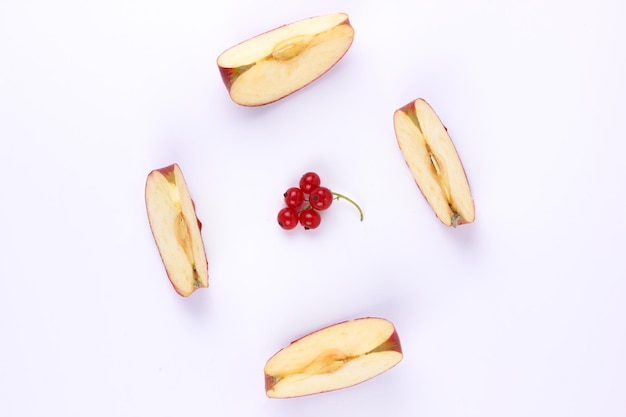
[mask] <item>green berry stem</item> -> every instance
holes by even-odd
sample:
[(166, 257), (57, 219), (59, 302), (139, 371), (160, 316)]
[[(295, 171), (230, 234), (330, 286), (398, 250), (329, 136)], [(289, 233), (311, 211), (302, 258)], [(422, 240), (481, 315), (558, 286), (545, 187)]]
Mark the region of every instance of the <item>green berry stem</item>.
[(334, 192), (332, 192), (333, 195), (337, 200), (341, 198), (346, 200), (356, 207), (359, 212), (360, 216), (360, 221), (363, 221), (364, 217), (363, 211), (360, 207), (355, 201), (348, 197), (342, 194)]

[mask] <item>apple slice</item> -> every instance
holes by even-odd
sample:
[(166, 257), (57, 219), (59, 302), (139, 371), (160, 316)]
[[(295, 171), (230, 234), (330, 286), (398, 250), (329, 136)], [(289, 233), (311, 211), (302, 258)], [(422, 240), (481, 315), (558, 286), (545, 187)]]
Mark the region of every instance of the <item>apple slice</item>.
[(343, 13), (336, 13), (306, 19), (282, 26), (254, 37), (236, 45), (225, 51), (216, 59), (220, 73), (232, 100), (236, 103), (245, 106), (259, 106), (274, 102), (304, 87), (324, 74), (342, 58), (352, 44), (354, 32), (347, 15)]
[(395, 111), (394, 116), (394, 127), (397, 140), (407, 164), (419, 188), (439, 219), (446, 225), (455, 227), (460, 224), (471, 223), (475, 220), (475, 208), (468, 181), (463, 166), (447, 130), (429, 104), (423, 99), (419, 98)]
[(151, 171), (147, 178), (145, 189), (145, 198), (149, 223), (158, 249), (170, 281), (178, 294), (185, 297), (191, 295), (196, 289), (208, 287), (208, 265), (201, 233), (201, 224), (196, 215), (195, 206), (191, 198), (188, 188), (180, 168), (176, 163), (166, 167)]
[(267, 396), (271, 398), (289, 398), (325, 392), (352, 386), (372, 378), (395, 366), (403, 358), (399, 337), (392, 323), (382, 318), (361, 318), (336, 324), (314, 332), (293, 342), (270, 358), (265, 366), (265, 388)]

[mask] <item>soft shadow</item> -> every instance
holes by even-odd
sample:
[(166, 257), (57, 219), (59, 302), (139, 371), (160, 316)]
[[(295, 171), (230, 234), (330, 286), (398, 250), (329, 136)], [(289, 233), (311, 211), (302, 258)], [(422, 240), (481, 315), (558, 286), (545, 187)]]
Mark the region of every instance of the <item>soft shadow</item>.
[(479, 245), (476, 244), (478, 243), (482, 232), (482, 224), (479, 219), (473, 222), (474, 223), (460, 225), (455, 228), (451, 227), (447, 227), (445, 231), (446, 239), (453, 245), (461, 247), (472, 252), (476, 251)]
[(202, 288), (198, 289), (188, 297), (178, 297), (178, 302), (182, 310), (185, 310), (188, 314), (196, 319), (201, 319), (210, 314), (210, 310), (214, 304), (211, 302), (213, 292), (209, 284), (209, 288)]

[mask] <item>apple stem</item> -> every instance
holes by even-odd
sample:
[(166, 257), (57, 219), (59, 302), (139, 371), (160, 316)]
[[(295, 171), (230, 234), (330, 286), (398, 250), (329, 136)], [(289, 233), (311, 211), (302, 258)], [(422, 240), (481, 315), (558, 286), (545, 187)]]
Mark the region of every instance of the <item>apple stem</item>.
[(452, 226), (455, 228), (459, 225), (461, 220), (462, 220), (462, 215), (461, 217), (458, 213), (454, 213), (452, 216), (451, 223), (452, 221)]
[(360, 207), (355, 201), (348, 197), (339, 193), (333, 192), (332, 193), (336, 200), (340, 199), (344, 199), (346, 200), (356, 207), (359, 212), (360, 216), (360, 221), (363, 221), (364, 217), (362, 209)]

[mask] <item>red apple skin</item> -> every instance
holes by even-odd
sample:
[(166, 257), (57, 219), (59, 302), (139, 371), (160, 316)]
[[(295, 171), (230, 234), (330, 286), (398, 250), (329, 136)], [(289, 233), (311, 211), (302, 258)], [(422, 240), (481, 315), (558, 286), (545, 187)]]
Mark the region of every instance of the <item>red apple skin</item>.
[(172, 175), (177, 164), (175, 163), (159, 169), (155, 170), (160, 173), (170, 182), (173, 180)]
[(410, 109), (414, 107), (414, 102), (416, 101), (414, 100), (399, 108), (398, 110), (403, 111), (403, 112), (408, 114), (410, 110)]
[(233, 68), (226, 68), (220, 67), (218, 64), (218, 67), (222, 81), (229, 92), (233, 81)]
[(273, 388), (275, 384), (279, 381), (279, 379), (274, 377), (267, 374), (264, 375), (265, 379), (265, 388), (266, 392)]
[[(245, 70), (241, 70), (242, 67), (236, 68), (225, 68), (218, 65), (219, 72), (223, 82), (228, 92), (230, 92), (231, 87), (238, 77), (247, 70), (257, 63), (250, 63)], [(324, 75), (340, 61), (341, 61), (350, 48), (347, 48), (345, 52), (337, 60), (334, 64), (316, 78), (285, 96), (264, 104), (271, 104), (281, 99), (293, 94), (312, 83)], [(348, 16), (346, 14), (346, 19), (338, 25), (334, 27), (345, 25), (352, 26)], [(266, 33), (276, 30), (289, 25), (282, 25), (278, 27), (255, 36), (256, 37), (261, 36)], [(247, 41), (247, 40), (235, 45), (236, 46)], [(247, 106), (250, 107), (257, 107), (255, 106)]]
[(402, 349), (400, 341), (399, 336), (396, 330), (394, 330), (394, 333), (384, 342), (378, 347), (372, 351), (376, 351), (383, 346), (385, 348), (379, 351), (394, 351), (402, 354)]
[[(376, 351), (383, 346), (385, 347), (379, 351), (394, 351), (403, 354), (402, 349), (400, 341), (399, 336), (396, 329), (394, 327), (394, 331), (386, 341), (366, 354)], [(265, 393), (272, 389), (281, 379), (264, 373), (265, 385)], [(291, 342), (290, 345), (309, 335), (325, 329), (331, 327), (347, 322), (348, 321), (343, 321), (320, 329), (314, 332), (301, 337)], [(286, 346), (274, 355), (275, 356), (283, 350), (287, 348)], [(318, 393), (313, 393), (308, 395), (320, 394)]]
[(240, 71), (236, 68), (224, 68), (218, 66), (221, 78), (228, 91), (230, 91), (232, 85), (239, 75), (246, 71)]
[(460, 216), (456, 222), (457, 227), (458, 226), (468, 224), (470, 224), (471, 223), (466, 221), (461, 217)]

